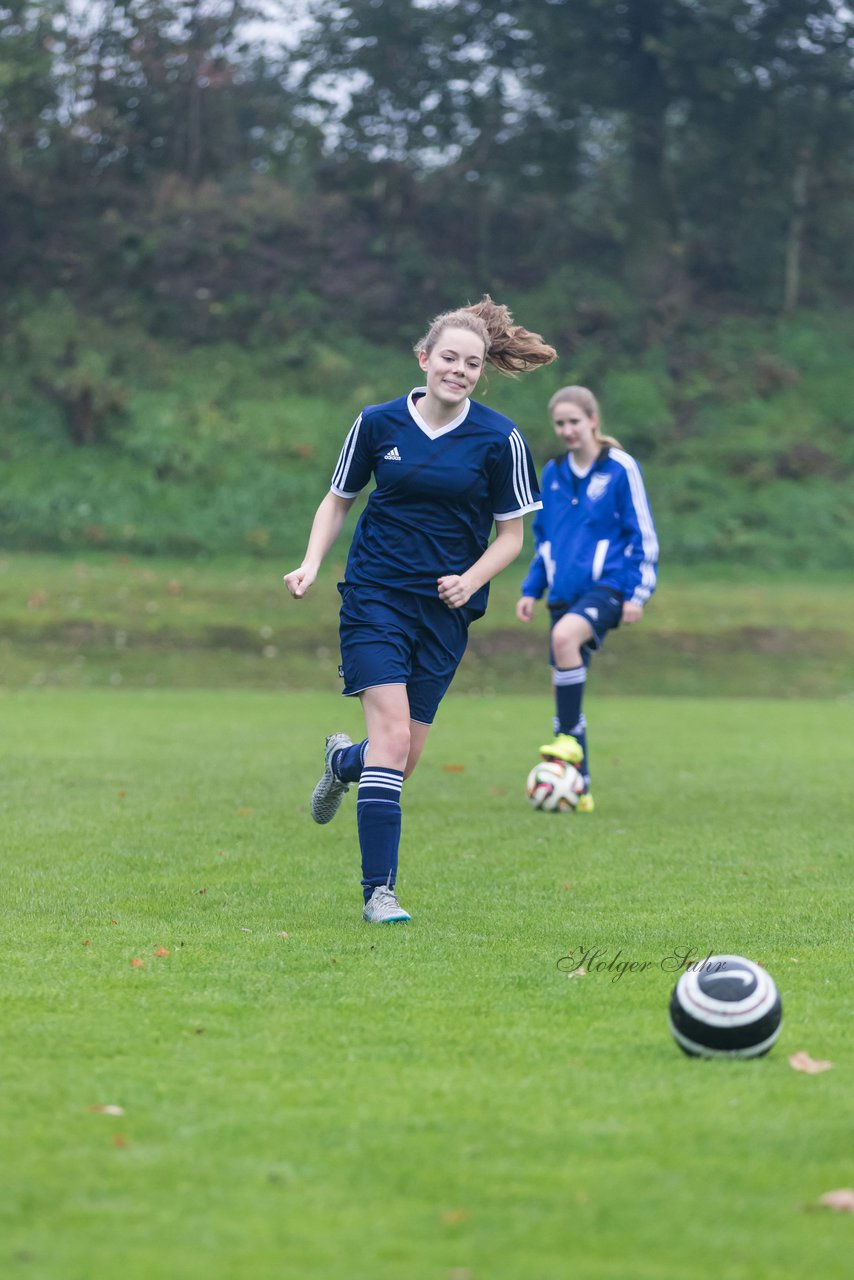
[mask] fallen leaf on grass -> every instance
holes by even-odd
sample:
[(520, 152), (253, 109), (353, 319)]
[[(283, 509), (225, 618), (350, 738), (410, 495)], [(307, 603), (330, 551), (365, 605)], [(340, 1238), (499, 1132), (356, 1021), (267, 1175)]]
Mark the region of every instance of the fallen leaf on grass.
[(83, 941), (82, 945), (85, 947), (91, 946), (92, 945), (92, 941), (91, 939), (87, 939)]
[(89, 1112), (104, 1114), (114, 1116), (121, 1116), (125, 1114), (124, 1110), (121, 1106), (114, 1104), (94, 1104), (89, 1107)]
[(794, 1069), (809, 1074), (818, 1074), (833, 1068), (834, 1064), (828, 1060), (814, 1060), (806, 1051), (799, 1051), (789, 1057), (789, 1064)]
[(468, 1220), (471, 1216), (470, 1210), (460, 1208), (443, 1212), (440, 1219), (443, 1226), (453, 1226), (458, 1225)]
[(127, 1144), (125, 1137), (120, 1134), (114, 1134), (112, 1138), (113, 1145), (119, 1148), (125, 1148)]
[(244, 807), (245, 808), (239, 808), (235, 811), (237, 816), (251, 816), (253, 812), (253, 809)]
[(157, 957), (165, 957), (169, 955), (170, 951), (164, 947), (160, 946), (154, 949), (154, 955)]
[(285, 931), (281, 931), (283, 932), (279, 932), (277, 936), (281, 937), (282, 938), (287, 938), (289, 937), (289, 933)]
[(824, 1193), (819, 1199), (819, 1204), (837, 1211), (846, 1212), (854, 1212), (854, 1190), (847, 1187)]
[(131, 967), (138, 969), (144, 967), (144, 962), (140, 957), (135, 957), (130, 961)]
[(449, 763), (445, 763), (442, 767), (444, 772), (455, 773), (460, 773), (465, 771), (465, 764)]

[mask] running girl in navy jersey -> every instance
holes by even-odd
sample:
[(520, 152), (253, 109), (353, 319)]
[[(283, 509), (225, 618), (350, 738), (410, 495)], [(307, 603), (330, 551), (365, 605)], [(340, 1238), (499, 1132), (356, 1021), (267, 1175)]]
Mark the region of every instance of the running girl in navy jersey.
[(598, 401), (586, 387), (568, 386), (554, 393), (548, 405), (556, 434), (566, 450), (566, 457), (546, 463), (542, 479), (542, 508), (533, 520), (536, 553), (522, 586), (515, 614), (524, 623), (532, 619), (535, 603), (548, 588), (547, 602), (551, 617), (550, 658), (555, 699), (554, 740), (540, 747), (542, 756), (575, 763), (584, 777), (586, 790), (579, 800), (578, 811), (593, 812), (583, 701), (587, 671), (592, 652), (601, 646), (608, 630), (638, 621), (655, 586), (658, 543), (638, 463), (611, 437), (601, 434)]
[(361, 852), (364, 919), (377, 924), (411, 919), (394, 895), (401, 827), (401, 787), (420, 757), (435, 713), (464, 653), (469, 625), (485, 613), (489, 581), (518, 556), (523, 544), (523, 515), (541, 507), (536, 473), (528, 447), (513, 421), (470, 398), (487, 363), (510, 375), (551, 362), (556, 352), (541, 337), (513, 324), (509, 311), (485, 296), (483, 302), (438, 316), (415, 349), (425, 384), (397, 400), (363, 409), (345, 440), (328, 492), (316, 512), (303, 564), (283, 578), (293, 598), (300, 599), (311, 586), (357, 495), (374, 476), (376, 484), (355, 529), (341, 591), (340, 632), (344, 694), (361, 697), (367, 737), (355, 745), (341, 732), (327, 738), (324, 772), (312, 794), (312, 815), (319, 824), (330, 821), (351, 784), (358, 783), (357, 822)]

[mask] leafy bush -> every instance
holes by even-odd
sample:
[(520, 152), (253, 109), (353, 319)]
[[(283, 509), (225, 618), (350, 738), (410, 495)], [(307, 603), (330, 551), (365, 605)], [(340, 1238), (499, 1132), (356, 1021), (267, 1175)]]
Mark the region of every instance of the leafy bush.
[[(314, 509), (324, 492), (346, 433), (360, 407), (399, 395), (420, 378), (406, 341), (391, 351), (376, 347), (356, 332), (298, 330), (284, 342), (182, 346), (79, 314), (59, 295), (12, 318), (0, 345), (0, 475), (0, 538), (9, 547), (36, 549), (102, 547), (122, 551), (200, 555), (242, 551), (290, 558), (301, 555)], [(558, 450), (545, 408), (551, 392), (570, 381), (588, 382), (601, 398), (604, 424), (642, 463), (666, 563), (723, 561), (772, 567), (830, 568), (849, 564), (854, 553), (851, 474), (854, 469), (854, 398), (848, 351), (854, 339), (854, 318), (847, 314), (805, 316), (778, 326), (732, 317), (699, 333), (684, 329), (673, 347), (656, 340), (638, 354), (633, 327), (612, 295), (616, 326), (625, 321), (629, 349), (606, 354), (614, 329), (586, 342), (583, 362), (560, 361), (530, 377), (512, 381), (490, 372), (478, 394), (520, 423), (540, 465)], [(71, 334), (76, 338), (79, 368), (94, 371), (102, 388), (114, 383), (122, 389), (122, 412), (88, 449), (74, 445), (58, 398), (43, 387)], [(530, 299), (506, 297), (520, 320), (552, 337), (558, 298), (542, 293)]]

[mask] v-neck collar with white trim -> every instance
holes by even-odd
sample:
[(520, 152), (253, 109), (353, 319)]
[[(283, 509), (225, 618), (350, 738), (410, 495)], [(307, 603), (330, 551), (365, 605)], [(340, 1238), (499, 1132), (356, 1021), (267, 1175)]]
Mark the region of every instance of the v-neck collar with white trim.
[(578, 479), (586, 479), (595, 466), (599, 455), (591, 461), (589, 465), (583, 469), (577, 465), (571, 453), (567, 453), (567, 459), (570, 472)]
[(437, 439), (454, 430), (464, 422), (469, 412), (470, 406), (470, 400), (466, 398), (461, 411), (456, 418), (444, 427), (436, 429), (430, 427), (418, 411), (416, 404), (416, 397), (421, 398), (427, 391), (427, 387), (417, 387), (410, 392), (407, 398), (407, 406), (414, 421), (421, 431), (431, 439)]

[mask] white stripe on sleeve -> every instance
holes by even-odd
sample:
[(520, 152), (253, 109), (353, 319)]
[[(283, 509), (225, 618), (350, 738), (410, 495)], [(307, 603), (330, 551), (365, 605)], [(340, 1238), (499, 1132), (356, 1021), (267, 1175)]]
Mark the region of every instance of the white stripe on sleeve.
[(362, 419), (361, 413), (351, 428), (343, 445), (332, 479), (332, 489), (342, 495), (347, 494), (347, 479), (358, 437)]
[(634, 595), (634, 600), (639, 603), (645, 602), (651, 594), (655, 584), (655, 568), (659, 552), (659, 547), (645, 490), (638, 465), (632, 457), (623, 451), (612, 448), (609, 455), (624, 467), (628, 478), (631, 498), (641, 534), (643, 557), (641, 567), (641, 582)]
[(527, 462), (525, 446), (520, 433), (514, 428), (509, 437), (514, 463), (513, 471), (514, 489), (520, 507), (530, 508), (533, 503), (533, 496)]

